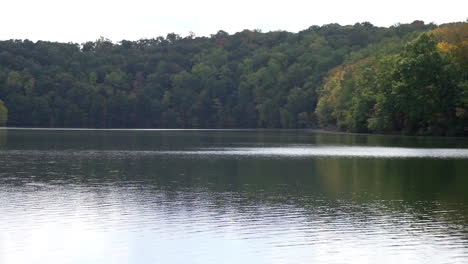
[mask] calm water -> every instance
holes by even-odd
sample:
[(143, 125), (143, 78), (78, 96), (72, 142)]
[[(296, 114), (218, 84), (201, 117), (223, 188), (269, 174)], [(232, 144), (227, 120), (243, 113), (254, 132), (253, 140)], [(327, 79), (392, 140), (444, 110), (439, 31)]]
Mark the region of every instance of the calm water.
[(151, 131), (119, 130), (108, 131), (90, 130), (0, 130), (0, 264), (35, 263), (336, 263), (468, 263), (468, 139), (326, 134), (307, 131), (205, 131), (155, 130)]

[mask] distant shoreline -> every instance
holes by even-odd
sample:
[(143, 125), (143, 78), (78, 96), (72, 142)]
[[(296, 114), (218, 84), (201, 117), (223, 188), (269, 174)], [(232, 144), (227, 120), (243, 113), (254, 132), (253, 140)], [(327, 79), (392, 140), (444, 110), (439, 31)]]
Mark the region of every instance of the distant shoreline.
[(466, 139), (466, 136), (445, 136), (423, 135), (407, 135), (395, 133), (366, 133), (350, 132), (327, 129), (316, 129), (312, 128), (294, 129), (272, 128), (234, 128), (230, 129), (222, 128), (192, 128), (188, 129), (174, 128), (65, 128), (67, 127), (59, 128), (31, 127), (0, 127), (0, 130), (26, 130), (49, 131), (139, 131), (143, 132), (160, 131), (174, 131), (178, 132), (187, 131), (201, 131), (214, 132), (218, 131), (220, 132), (224, 131), (229, 132), (229, 131), (250, 132), (260, 131), (271, 132), (281, 132), (279, 131), (288, 132), (305, 132), (325, 134), (350, 135), (363, 136), (390, 136), (407, 137), (430, 138), (455, 138)]

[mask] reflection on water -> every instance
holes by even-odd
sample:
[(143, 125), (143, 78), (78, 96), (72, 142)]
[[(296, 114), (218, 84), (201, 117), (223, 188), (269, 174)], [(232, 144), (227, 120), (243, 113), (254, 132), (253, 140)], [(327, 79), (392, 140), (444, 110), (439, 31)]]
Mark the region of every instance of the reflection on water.
[(8, 130), (4, 129), (1, 129), (0, 127), (0, 149), (1, 151), (2, 147), (6, 145), (6, 138)]
[(155, 152), (145, 151), (144, 154), (169, 154), (192, 155), (227, 156), (238, 156), (243, 157), (248, 156), (271, 157), (353, 157), (388, 158), (468, 158), (468, 149), (419, 148), (374, 147), (333, 147), (301, 146), (303, 147), (294, 146), (292, 147), (274, 147), (252, 148), (238, 148), (206, 149), (187, 151), (171, 151)]
[(204, 131), (177, 132), (163, 131), (23, 131), (9, 130), (0, 149), (0, 263), (309, 263), (466, 263), (468, 259), (468, 162), (464, 140), (455, 139), (426, 138), (422, 141), (417, 138), (380, 137), (364, 136), (320, 134), (296, 131)]
[(466, 236), (459, 222), (464, 216), (448, 205), (428, 202), (413, 204), (400, 201), (387, 201), (376, 203), (361, 203), (305, 197), (300, 200), (278, 201), (274, 198), (261, 197), (258, 201), (246, 194), (228, 192), (214, 193), (205, 190), (175, 191), (143, 189), (133, 186), (122, 187), (110, 186), (92, 189), (77, 187), (64, 188), (55, 186), (26, 186), (30, 190), (18, 192), (11, 189), (0, 198), (15, 201), (15, 205), (3, 206), (1, 219), (3, 234), (3, 249), (7, 250), (2, 263), (21, 263), (42, 262), (66, 263), (72, 258), (74, 263), (93, 262), (103, 263), (166, 262), (184, 262), (188, 259), (198, 262), (221, 262), (232, 263), (242, 261), (268, 263), (290, 263), (323, 261), (331, 263), (382, 262), (384, 256), (388, 262), (401, 261), (408, 263), (439, 263), (466, 257)]

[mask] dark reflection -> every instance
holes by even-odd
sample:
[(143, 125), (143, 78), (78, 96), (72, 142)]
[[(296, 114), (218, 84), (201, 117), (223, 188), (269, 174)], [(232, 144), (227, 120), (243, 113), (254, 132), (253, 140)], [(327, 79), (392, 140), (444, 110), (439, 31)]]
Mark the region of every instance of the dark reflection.
[(160, 187), (189, 188), (206, 187), (216, 191), (225, 191), (248, 192), (249, 190), (267, 192), (287, 191), (300, 196), (325, 196), (336, 199), (341, 198), (384, 199), (392, 200), (449, 199), (456, 201), (467, 201), (467, 194), (465, 190), (468, 185), (468, 162), (463, 159), (444, 160), (432, 159), (383, 159), (361, 158), (331, 158), (279, 159), (257, 158), (242, 159), (225, 157), (211, 157), (203, 158), (187, 156), (141, 155), (137, 154), (127, 157), (110, 153), (98, 153), (94, 155), (76, 155), (72, 152), (2, 152), (1, 173), (8, 176), (1, 179), (6, 182), (11, 178), (20, 182), (27, 182), (31, 181), (77, 183), (82, 184), (117, 183), (135, 183)]
[(4, 148), (5, 148), (6, 144), (6, 139), (8, 130), (6, 129), (4, 129), (0, 128), (0, 150)]
[(306, 144), (324, 146), (383, 146), (417, 148), (468, 148), (468, 142), (465, 138), (420, 137), (389, 136), (377, 135), (336, 134), (330, 133), (317, 133), (312, 131), (292, 130), (196, 130), (189, 131), (173, 130), (68, 130), (21, 130), (9, 129), (8, 140), (5, 145), (5, 149), (48, 150), (64, 150), (69, 149), (80, 150), (177, 150), (191, 148), (198, 148), (240, 146), (281, 146), (285, 144), (302, 145)]
[[(51, 131), (8, 130), (8, 135), (0, 130), (0, 231), (17, 238), (18, 249), (7, 245), (0, 249), (12, 256), (24, 256), (28, 242), (23, 230), (44, 230), (44, 223), (54, 226), (58, 233), (70, 232), (70, 226), (87, 235), (101, 235), (107, 256), (113, 256), (126, 247), (133, 255), (121, 257), (136, 263), (139, 255), (144, 262), (170, 262), (185, 259), (202, 259), (204, 263), (217, 263), (226, 258), (238, 262), (245, 261), (240, 256), (248, 256), (249, 261), (268, 263), (293, 261), (297, 263), (310, 261), (360, 263), (361, 256), (370, 259), (382, 257), (404, 260), (409, 263), (465, 262), (468, 258), (468, 176), (468, 159), (399, 158), (313, 157), (293, 158), (289, 157), (200, 155), (148, 155), (143, 151), (244, 147), (290, 147), (298, 144), (380, 146), (460, 148), (466, 146), (466, 139), (392, 137), (338, 134), (318, 134), (296, 131)], [(50, 239), (52, 255), (62, 252), (60, 240)], [(85, 255), (93, 256), (83, 242)], [(227, 245), (233, 248), (231, 252), (221, 250)], [(99, 263), (119, 263), (108, 260)], [(50, 235), (50, 230), (42, 233)]]

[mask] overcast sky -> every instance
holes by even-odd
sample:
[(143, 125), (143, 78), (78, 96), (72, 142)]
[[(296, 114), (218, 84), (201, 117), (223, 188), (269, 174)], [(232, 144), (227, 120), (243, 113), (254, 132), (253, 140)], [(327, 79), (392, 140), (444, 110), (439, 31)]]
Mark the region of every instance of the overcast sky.
[(157, 37), (172, 32), (185, 36), (191, 31), (197, 36), (208, 36), (222, 29), (230, 34), (247, 29), (259, 29), (263, 31), (284, 30), (295, 32), (305, 29), (312, 25), (321, 25), (331, 23), (338, 23), (344, 25), (367, 21), (379, 26), (390, 26), (397, 23), (408, 23), (418, 19), (439, 24), (448, 22), (465, 21), (468, 17), (468, 0), (388, 0), (384, 1), (372, 0), (255, 0), (233, 0), (229, 1), (217, 0), (87, 0), (1, 0), (0, 31), (0, 39), (17, 39), (44, 40), (81, 43), (86, 41), (95, 40), (102, 36), (115, 41)]

